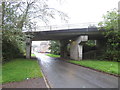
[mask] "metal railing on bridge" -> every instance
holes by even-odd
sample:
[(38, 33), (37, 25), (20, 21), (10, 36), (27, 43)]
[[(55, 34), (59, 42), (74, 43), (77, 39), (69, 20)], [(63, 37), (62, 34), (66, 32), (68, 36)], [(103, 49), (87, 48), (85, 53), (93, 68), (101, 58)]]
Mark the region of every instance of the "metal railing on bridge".
[(85, 23), (75, 24), (71, 24), (57, 25), (50, 25), (42, 26), (38, 26), (34, 29), (30, 30), (24, 30), (25, 32), (28, 31), (48, 31), (59, 30), (63, 30), (67, 29), (67, 30), (71, 29), (82, 28), (87, 28), (94, 27), (98, 27), (98, 23), (93, 22), (91, 23), (90, 21), (89, 23)]

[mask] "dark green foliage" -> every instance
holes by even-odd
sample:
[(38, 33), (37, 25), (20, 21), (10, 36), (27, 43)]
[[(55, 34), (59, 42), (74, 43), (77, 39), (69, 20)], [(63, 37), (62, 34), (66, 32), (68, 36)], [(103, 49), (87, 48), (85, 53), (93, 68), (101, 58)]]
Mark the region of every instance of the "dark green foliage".
[(84, 42), (83, 48), (83, 52), (85, 52), (83, 53), (88, 52), (92, 50), (96, 50), (96, 47), (95, 40), (89, 40), (85, 43)]
[(103, 34), (106, 36), (107, 39), (107, 42), (105, 52), (103, 56), (105, 57), (105, 59), (111, 60), (115, 60), (119, 61), (120, 59), (120, 32), (118, 31), (110, 31)]
[[(47, 0), (42, 0), (38, 1), (32, 0), (28, 0), (25, 2), (2, 2), (2, 25), (0, 25), (0, 29), (1, 27), (3, 31), (3, 38), (2, 42), (3, 48), (2, 52), (3, 54), (3, 60), (7, 61), (20, 56), (24, 53), (25, 49), (25, 41), (26, 37), (28, 37), (32, 38), (34, 36), (32, 35), (26, 35), (21, 31), (31, 31), (36, 29), (36, 20), (35, 21), (32, 19), (35, 19), (42, 21), (46, 23), (48, 22), (50, 18), (55, 18), (56, 14), (58, 14), (63, 20), (67, 19), (67, 15), (64, 13), (53, 8), (49, 8), (49, 6), (47, 4)], [(54, 51), (53, 53), (59, 53), (58, 51)], [(56, 49), (57, 50), (58, 50), (57, 46)]]
[(118, 28), (119, 24), (118, 23), (118, 14), (116, 9), (112, 9), (114, 10), (108, 12), (106, 13), (108, 14), (104, 15), (103, 19), (104, 17), (104, 21), (99, 23), (99, 25), (106, 29), (106, 32), (103, 33), (106, 38), (107, 42), (106, 43), (106, 47), (104, 49), (104, 53), (103, 58), (109, 60), (119, 61), (120, 59), (120, 30)]
[(88, 40), (85, 44), (88, 46), (94, 47), (96, 44), (95, 45), (95, 40)]
[(22, 31), (21, 28), (17, 27), (17, 23), (19, 16), (20, 15), (16, 13), (17, 4), (15, 2), (14, 4), (9, 2), (10, 3), (6, 2), (4, 2), (2, 3), (3, 7), (3, 12), (4, 16), (3, 14), (4, 17), (2, 17), (3, 21), (2, 22), (2, 31), (3, 29), (2, 34), (2, 50), (3, 58), (3, 62), (6, 61), (8, 61), (14, 58), (19, 57), (23, 57), (24, 50), (23, 52), (24, 48), (25, 50), (25, 45), (24, 41), (25, 39), (25, 35)]
[(50, 41), (50, 47), (48, 48), (52, 51), (49, 53), (59, 55), (60, 53), (60, 42), (58, 41)]
[[(9, 30), (7, 31), (3, 31), (3, 38), (2, 43), (3, 41), (2, 46), (2, 47), (3, 61), (4, 59), (3, 63), (4, 61), (8, 61), (14, 58), (19, 57), (23, 57), (24, 51), (23, 51), (25, 48), (25, 43), (24, 43), (22, 39), (21, 41), (19, 34), (15, 35), (16, 34), (11, 34)], [(6, 35), (9, 33), (12, 37)]]

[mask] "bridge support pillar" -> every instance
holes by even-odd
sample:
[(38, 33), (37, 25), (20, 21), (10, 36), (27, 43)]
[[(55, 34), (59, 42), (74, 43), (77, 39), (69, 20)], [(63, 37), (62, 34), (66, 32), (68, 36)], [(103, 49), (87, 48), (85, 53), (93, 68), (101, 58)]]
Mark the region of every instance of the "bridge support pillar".
[(84, 36), (80, 36), (74, 41), (70, 44), (70, 58), (74, 60), (82, 60), (83, 52), (83, 45), (80, 43), (87, 41), (88, 40), (88, 36), (86, 35)]
[(67, 41), (69, 40), (61, 40), (60, 43), (60, 54), (61, 58), (67, 58), (68, 56), (67, 46), (69, 42)]
[(32, 43), (29, 37), (28, 39), (27, 37), (26, 42), (26, 58), (29, 59), (31, 58), (31, 43)]

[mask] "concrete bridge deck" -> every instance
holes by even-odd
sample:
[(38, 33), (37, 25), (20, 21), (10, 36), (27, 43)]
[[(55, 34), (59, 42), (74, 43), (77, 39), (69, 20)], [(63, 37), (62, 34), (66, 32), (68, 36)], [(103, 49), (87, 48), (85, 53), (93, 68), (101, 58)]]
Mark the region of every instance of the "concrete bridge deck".
[(74, 29), (65, 29), (59, 30), (45, 31), (36, 31), (32, 32), (34, 31), (30, 32), (25, 32), (30, 34), (31, 32), (34, 36), (32, 39), (32, 41), (49, 40), (58, 40), (69, 39), (73, 39), (79, 36), (83, 35), (87, 35), (89, 38), (90, 39), (96, 40), (99, 39), (103, 39), (103, 37), (102, 32), (105, 30), (99, 30), (96, 28), (76, 28)]

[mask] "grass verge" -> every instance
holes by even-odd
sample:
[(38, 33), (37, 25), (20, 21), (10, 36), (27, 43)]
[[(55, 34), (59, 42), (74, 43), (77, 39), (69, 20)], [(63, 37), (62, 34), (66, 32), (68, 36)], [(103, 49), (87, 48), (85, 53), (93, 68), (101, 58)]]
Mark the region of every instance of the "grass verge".
[(60, 57), (60, 55), (51, 54), (47, 54), (47, 56), (54, 57)]
[(5, 83), (19, 81), (26, 80), (27, 78), (31, 78), (42, 77), (42, 74), (39, 66), (37, 60), (22, 59), (16, 59), (14, 60), (13, 60), (4, 64), (3, 63), (2, 70), (2, 83), (4, 84)]
[(32, 57), (35, 57), (35, 54), (31, 54)]
[(101, 71), (106, 72), (111, 74), (120, 75), (120, 72), (118, 70), (118, 62), (106, 61), (90, 60), (77, 61), (69, 60), (68, 62), (76, 64), (83, 66), (88, 67)]

